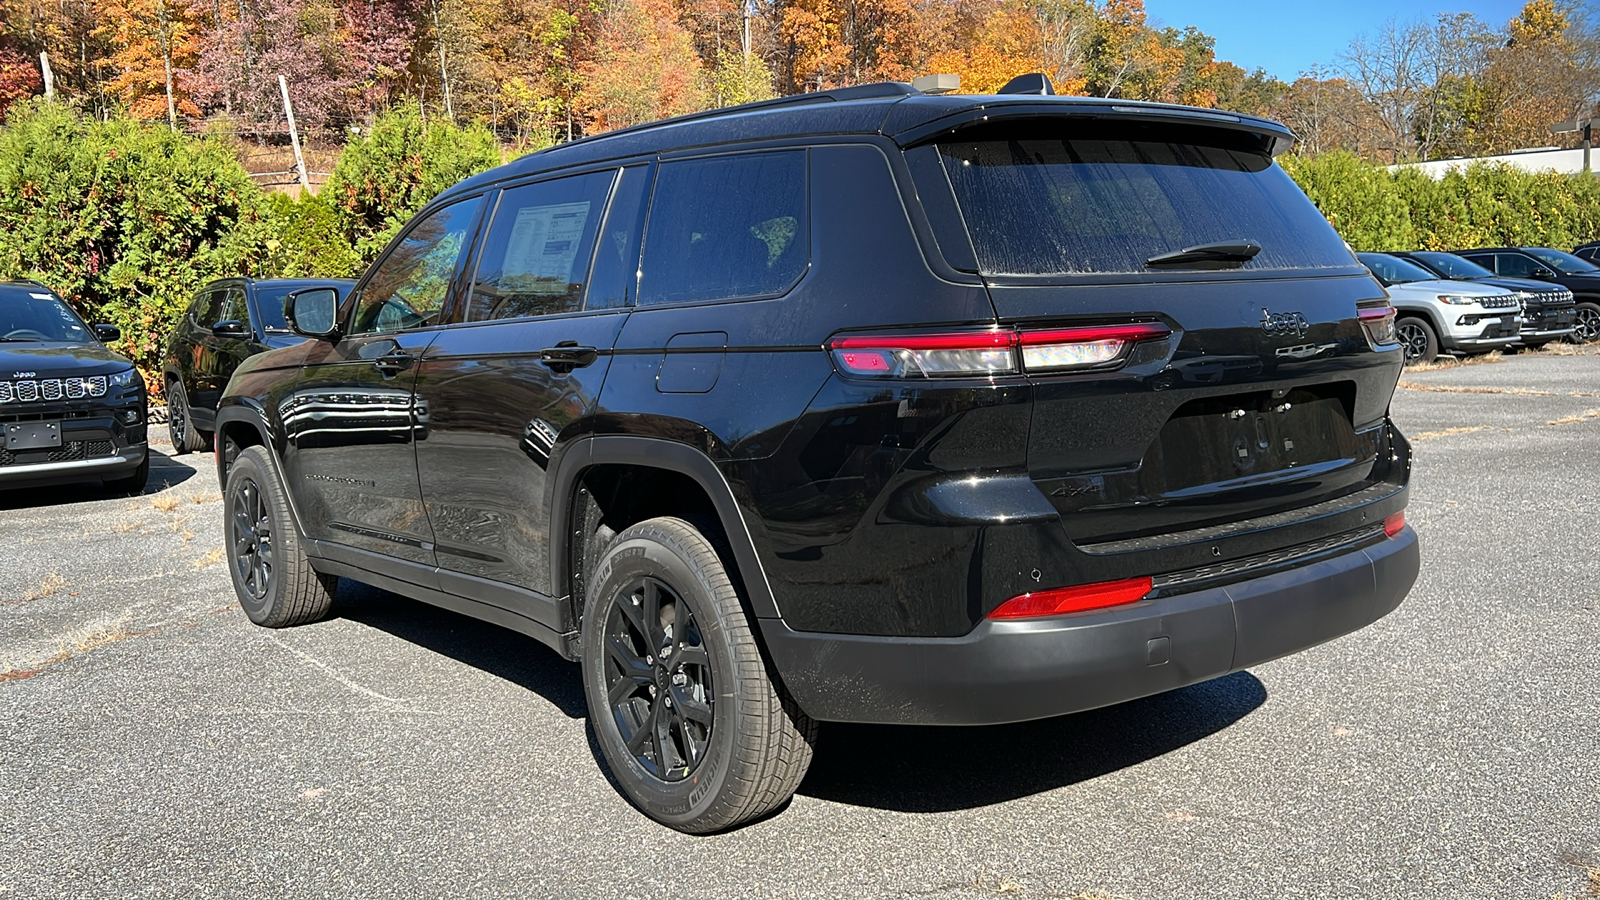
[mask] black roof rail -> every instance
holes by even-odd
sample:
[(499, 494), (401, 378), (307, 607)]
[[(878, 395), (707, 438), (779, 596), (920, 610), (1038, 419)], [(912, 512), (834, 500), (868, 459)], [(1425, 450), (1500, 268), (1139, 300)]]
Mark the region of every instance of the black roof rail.
[(687, 114), (597, 134), (558, 144), (538, 152), (545, 153), (591, 141), (686, 122), (702, 121), (757, 111), (826, 102), (841, 102), (870, 99), (884, 99), (909, 96), (921, 93), (908, 84), (901, 82), (880, 82), (875, 83), (797, 94)]
[(21, 278), (16, 278), (12, 279), (6, 279), (0, 282), (0, 284), (17, 285), (30, 285), (44, 288), (48, 290), (49, 286), (42, 282), (35, 279)]

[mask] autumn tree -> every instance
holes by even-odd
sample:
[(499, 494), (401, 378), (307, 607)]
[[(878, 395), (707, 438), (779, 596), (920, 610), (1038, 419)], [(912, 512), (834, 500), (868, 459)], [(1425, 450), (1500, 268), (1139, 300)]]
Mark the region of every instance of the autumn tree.
[(584, 119), (586, 134), (629, 126), (707, 108), (708, 82), (688, 32), (677, 23), (675, 10), (664, 0), (609, 0), (597, 55), (582, 67), (582, 83), (574, 100), (575, 108)]
[(190, 97), (191, 72), (200, 55), (200, 11), (185, 0), (104, 0), (102, 30), (112, 53), (102, 61), (114, 74), (105, 87), (121, 102), (131, 117), (141, 120), (165, 120), (176, 129), (178, 116), (199, 116), (200, 110)]

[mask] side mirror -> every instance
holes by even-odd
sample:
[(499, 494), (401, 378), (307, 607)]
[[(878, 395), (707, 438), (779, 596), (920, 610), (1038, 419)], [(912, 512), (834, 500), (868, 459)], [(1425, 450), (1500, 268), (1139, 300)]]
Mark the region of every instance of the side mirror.
[(216, 323), (212, 328), (213, 334), (219, 337), (240, 338), (248, 338), (252, 336), (252, 332), (247, 324), (239, 320), (224, 320)]
[(337, 310), (339, 299), (337, 291), (331, 288), (311, 288), (292, 293), (286, 298), (285, 315), (290, 328), (296, 333), (306, 337), (322, 339), (335, 339), (337, 332)]
[(120, 340), (122, 334), (120, 328), (116, 326), (102, 323), (93, 325), (92, 328), (98, 340), (104, 343)]
[(1552, 270), (1548, 268), (1540, 267), (1533, 273), (1533, 277), (1540, 280), (1551, 280), (1556, 277), (1556, 273)]

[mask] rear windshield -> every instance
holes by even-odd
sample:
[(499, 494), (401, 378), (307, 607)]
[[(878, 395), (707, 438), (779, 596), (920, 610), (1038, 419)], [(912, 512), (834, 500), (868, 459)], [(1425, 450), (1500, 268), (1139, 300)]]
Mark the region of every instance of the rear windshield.
[(940, 155), (968, 227), (981, 269), (988, 274), (1042, 275), (1151, 272), (1148, 258), (1203, 244), (1253, 242), (1263, 248), (1241, 270), (1349, 267), (1354, 262), (1343, 242), (1295, 183), (1263, 152), (1226, 133), (1185, 129), (1101, 125), (1095, 132), (1086, 124), (1060, 120), (1044, 124), (977, 130), (939, 145)]

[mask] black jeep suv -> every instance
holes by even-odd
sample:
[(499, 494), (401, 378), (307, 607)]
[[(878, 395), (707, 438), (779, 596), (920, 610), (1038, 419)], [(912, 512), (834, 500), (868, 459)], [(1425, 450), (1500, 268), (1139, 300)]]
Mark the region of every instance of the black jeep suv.
[(170, 439), (176, 454), (209, 448), (217, 401), (236, 367), (248, 356), (301, 342), (305, 339), (289, 331), (283, 310), (288, 293), (310, 287), (333, 287), (342, 299), (354, 282), (346, 280), (274, 279), (229, 278), (212, 281), (201, 288), (170, 337), (163, 365)]
[(1411, 451), (1386, 414), (1403, 360), (1385, 293), (1273, 159), (1293, 138), (1272, 121), (1172, 106), (1040, 96), (931, 96), (894, 83), (812, 94), (660, 122), (561, 145), (459, 183), (418, 213), (340, 305), (329, 289), (291, 295), (291, 325), (314, 341), (248, 359), (235, 373), (216, 416), (232, 578), (247, 615), (270, 627), (323, 617), (341, 575), (529, 633), (580, 664), (597, 744), (625, 794), (651, 817), (688, 832), (726, 828), (782, 805), (808, 768), (818, 721), (936, 724), (1006, 723), (1090, 709), (1207, 680), (1352, 632), (1396, 608), (1419, 572), (1416, 536), (1403, 524)]
[(146, 438), (147, 402), (145, 383), (130, 360), (109, 350), (103, 343), (121, 337), (113, 325), (88, 326), (57, 294), (39, 282), (0, 282), (0, 488), (30, 487), (97, 480), (113, 491), (133, 493), (143, 489), (150, 471)]
[(1600, 266), (1563, 251), (1538, 247), (1499, 247), (1455, 251), (1455, 254), (1503, 276), (1551, 282), (1573, 292), (1576, 301), (1574, 332), (1568, 339), (1577, 343), (1588, 343), (1600, 340)]

